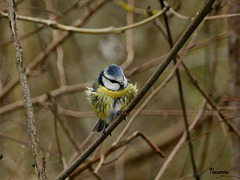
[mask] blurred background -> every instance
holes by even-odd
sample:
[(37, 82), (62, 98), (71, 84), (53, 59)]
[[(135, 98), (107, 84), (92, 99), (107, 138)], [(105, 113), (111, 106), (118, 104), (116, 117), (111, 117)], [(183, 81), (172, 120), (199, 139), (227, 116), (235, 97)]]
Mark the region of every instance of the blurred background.
[[(28, 21), (18, 20), (17, 24), (23, 50), (24, 62), (27, 69), (28, 81), (33, 104), (38, 138), (43, 154), (46, 159), (46, 170), (48, 179), (53, 179), (66, 167), (100, 134), (90, 132), (97, 119), (86, 98), (85, 89), (92, 86), (100, 71), (110, 64), (116, 64), (122, 66), (127, 77), (141, 89), (170, 50), (170, 46), (166, 37), (166, 30), (162, 15), (153, 21), (136, 28), (117, 34), (84, 34), (57, 30), (39, 23)], [(89, 165), (75, 172), (70, 179), (109, 179), (124, 180), (154, 179), (185, 131), (176, 77), (166, 81), (174, 65), (170, 64), (148, 93), (144, 97), (128, 117), (128, 121), (123, 121), (95, 152), (89, 159)], [(15, 55), (11, 40), (11, 34), (7, 17), (0, 16), (0, 152), (1, 156), (0, 165), (0, 179), (37, 179), (32, 165), (34, 161), (29, 138), (29, 133), (22, 101), (21, 89), (18, 82), (18, 75), (15, 63)], [(229, 13), (227, 0), (217, 0), (209, 16), (214, 17), (203, 21), (179, 53), (179, 57), (183, 60), (191, 75), (195, 77), (200, 87), (215, 100), (225, 117), (230, 118), (233, 111), (239, 111), (240, 105), (233, 105), (231, 84), (232, 80), (231, 67), (229, 67), (229, 37), (228, 18), (217, 16)], [(63, 24), (87, 28), (121, 27), (141, 21), (158, 12), (161, 8), (159, 1), (155, 0), (67, 0), (16, 0), (17, 14), (40, 19), (53, 20)], [(204, 102), (204, 98), (195, 86), (182, 66), (179, 67), (189, 125), (198, 117), (196, 125), (191, 132), (192, 145), (197, 169), (202, 179), (214, 179), (217, 174), (210, 174), (209, 167), (214, 167), (215, 170), (226, 170), (231, 174), (231, 168), (235, 167), (232, 161), (232, 144), (231, 133), (226, 125), (219, 123), (219, 117), (210, 105)], [(169, 9), (167, 15), (174, 44), (203, 5), (205, 1), (193, 0), (168, 0)], [(194, 179), (188, 146), (189, 142), (184, 141), (164, 172), (162, 179)], [(160, 157), (141, 137), (137, 137), (116, 150), (106, 153), (111, 147), (131, 118), (135, 120), (122, 137), (122, 141), (137, 131), (143, 133), (148, 138), (166, 154), (165, 158)], [(134, 115), (146, 99), (151, 95), (155, 94), (139, 114)], [(0, 12), (7, 12), (6, 1), (0, 1)], [(99, 164), (99, 157), (105, 153), (103, 164)], [(166, 82), (163, 88), (158, 87)], [(237, 8), (240, 2), (236, 1)], [(95, 158), (95, 162), (90, 161)]]

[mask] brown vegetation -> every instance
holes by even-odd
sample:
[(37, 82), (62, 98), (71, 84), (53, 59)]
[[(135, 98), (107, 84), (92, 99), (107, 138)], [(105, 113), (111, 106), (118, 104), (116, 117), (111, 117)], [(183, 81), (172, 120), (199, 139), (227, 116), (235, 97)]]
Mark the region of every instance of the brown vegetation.
[[(0, 3), (0, 166), (0, 179), (82, 179), (117, 179), (208, 179), (230, 177), (238, 178), (240, 144), (239, 109), (239, 71), (240, 67), (239, 58), (239, 11), (231, 7), (240, 7), (240, 0), (217, 0), (195, 1), (189, 0), (181, 1), (171, 0), (167, 1), (101, 0), (50, 1), (16, 0), (9, 0)], [(106, 66), (113, 63), (121, 66), (129, 79), (138, 84), (140, 91), (137, 96), (114, 122), (106, 129), (106, 138), (99, 133), (92, 133), (91, 129), (97, 119), (86, 99), (84, 91), (86, 86), (92, 86), (99, 72)], [(128, 115), (128, 121), (122, 121)]]

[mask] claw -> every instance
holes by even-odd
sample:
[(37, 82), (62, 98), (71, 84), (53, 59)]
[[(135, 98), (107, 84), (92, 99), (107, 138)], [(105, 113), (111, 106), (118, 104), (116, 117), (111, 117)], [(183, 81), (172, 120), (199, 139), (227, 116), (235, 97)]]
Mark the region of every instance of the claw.
[(105, 131), (103, 129), (101, 132), (103, 137), (106, 137)]
[[(117, 116), (119, 116), (122, 112), (122, 110), (120, 110), (117, 112)], [(125, 116), (124, 121), (127, 121), (127, 117), (126, 118)]]
[(117, 113), (117, 116), (119, 116), (122, 112), (121, 108)]
[[(106, 123), (104, 123), (104, 126), (101, 132), (103, 137), (106, 137), (105, 130), (108, 126), (108, 124)], [(109, 135), (112, 136), (111, 132)]]

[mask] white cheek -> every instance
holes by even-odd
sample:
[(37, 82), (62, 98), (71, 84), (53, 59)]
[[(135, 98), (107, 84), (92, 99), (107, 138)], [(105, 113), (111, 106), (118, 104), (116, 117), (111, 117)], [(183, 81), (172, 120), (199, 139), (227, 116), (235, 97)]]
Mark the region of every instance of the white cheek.
[(107, 79), (103, 77), (102, 81), (103, 79), (103, 85), (108, 89), (115, 91), (119, 90), (120, 86), (118, 83), (113, 83), (108, 80)]
[(128, 84), (127, 80), (124, 76), (124, 88), (126, 88)]

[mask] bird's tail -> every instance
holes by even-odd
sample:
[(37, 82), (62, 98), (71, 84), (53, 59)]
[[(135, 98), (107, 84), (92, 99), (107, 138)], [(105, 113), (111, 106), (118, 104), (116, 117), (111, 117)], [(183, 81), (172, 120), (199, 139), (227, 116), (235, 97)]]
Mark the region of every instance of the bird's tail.
[(99, 119), (94, 126), (92, 130), (93, 131), (101, 132), (103, 130), (109, 125), (103, 121)]

